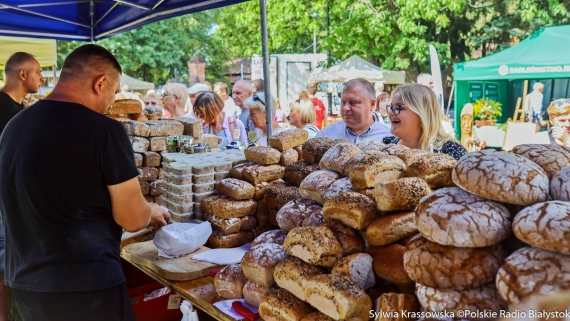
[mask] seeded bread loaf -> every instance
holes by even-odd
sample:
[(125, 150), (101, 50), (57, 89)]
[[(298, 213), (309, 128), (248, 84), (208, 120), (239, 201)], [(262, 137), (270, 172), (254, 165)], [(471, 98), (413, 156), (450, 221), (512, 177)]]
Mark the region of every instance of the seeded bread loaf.
[(326, 225), (327, 221), (323, 219), (322, 211), (318, 212), (314, 212), (306, 217), (303, 221), (301, 225), (302, 227), (313, 226)]
[(374, 191), (378, 209), (381, 211), (397, 211), (414, 210), (422, 197), (429, 195), (432, 191), (428, 184), (424, 180), (413, 177), (406, 177), (395, 180), (383, 182), (380, 183), (375, 186)]
[(340, 221), (348, 226), (358, 230), (364, 230), (378, 215), (375, 202), (362, 194), (355, 192), (345, 192), (329, 199), (324, 203), (323, 210), (323, 216), (325, 220), (336, 219)]
[(361, 289), (366, 290), (374, 286), (375, 284), (375, 277), (373, 269), (373, 259), (368, 253), (358, 253), (343, 257), (343, 258), (334, 265), (331, 271), (332, 274), (336, 274), (348, 276), (353, 281), (359, 285)]
[(236, 233), (226, 235), (216, 231), (214, 231), (208, 239), (209, 247), (214, 248), (232, 248), (241, 246), (252, 241), (253, 239), (253, 233), (250, 231), (244, 231)]
[(284, 289), (276, 289), (269, 292), (262, 300), (259, 306), (259, 314), (264, 321), (299, 321), (307, 314), (314, 310), (306, 303), (300, 300), (286, 290)]
[(270, 147), (262, 146), (252, 146), (245, 149), (244, 153), (247, 161), (254, 162), (263, 165), (269, 165), (278, 164), (280, 160), (281, 156), (281, 152), (278, 150)]
[(239, 264), (233, 264), (225, 267), (217, 273), (214, 279), (214, 286), (216, 291), (219, 296), (225, 299), (238, 299), (243, 298), (243, 289), (245, 284), (247, 280)]
[(257, 204), (254, 200), (249, 200), (237, 201), (230, 198), (225, 198), (211, 203), (211, 207), (213, 214), (220, 218), (227, 219), (242, 217), (247, 216), (254, 215), (256, 211)]
[(284, 242), (283, 247), (288, 254), (295, 256), (310, 264), (326, 267), (332, 267), (342, 256), (342, 248), (330, 228), (326, 226), (317, 226), (315, 227), (300, 227), (292, 229), (288, 234)]
[(315, 164), (319, 164), (320, 160), (327, 150), (336, 144), (335, 140), (325, 137), (317, 137), (309, 140), (303, 144), (302, 155), (303, 153), (303, 160), (307, 161), (307, 162)]
[(288, 203), (293, 200), (302, 198), (298, 188), (295, 186), (290, 186), (282, 184), (275, 184), (265, 189), (265, 199), (267, 208), (277, 211), (282, 208)]
[(420, 158), (428, 155), (431, 154), (430, 152), (418, 149), (406, 149), (408, 150), (404, 150), (397, 152), (395, 156), (396, 156), (401, 159), (404, 163), (406, 167), (408, 166), (415, 161)]
[(243, 288), (243, 296), (247, 304), (256, 308), (258, 308), (261, 302), (267, 294), (275, 288), (269, 287), (265, 287), (255, 283), (246, 280), (245, 286)]
[(404, 177), (405, 164), (402, 160), (395, 156), (389, 155), (385, 155), (378, 153), (364, 155), (358, 159), (360, 160), (354, 164), (349, 170), (348, 173), (352, 186), (356, 189), (365, 189), (376, 186), (376, 184), (386, 181), (394, 180)]
[(379, 147), (383, 147), (387, 145), (385, 144), (380, 141), (376, 140), (365, 139), (356, 143), (356, 146), (362, 150), (363, 152), (371, 150), (375, 150)]
[(288, 257), (287, 253), (283, 250), (283, 246), (275, 243), (264, 243), (251, 248), (245, 254), (241, 261), (242, 270), (249, 281), (254, 282), (262, 286), (269, 287), (274, 285), (273, 271), (277, 263), (278, 263)]
[(324, 203), (328, 200), (342, 193), (349, 192), (355, 192), (355, 190), (352, 186), (348, 177), (344, 177), (335, 181), (328, 187), (327, 188), (323, 194), (322, 198)]
[(222, 179), (216, 186), (216, 189), (219, 193), (230, 197), (236, 200), (245, 200), (254, 198), (255, 190), (254, 186), (244, 181), (232, 178)]
[(333, 146), (323, 155), (319, 163), (319, 168), (334, 171), (343, 176), (343, 170), (347, 162), (362, 151), (352, 143), (347, 142), (345, 143), (340, 143)]
[(268, 139), (268, 145), (283, 152), (287, 150), (304, 144), (308, 139), (308, 132), (303, 129), (289, 129), (291, 130), (286, 130), (274, 135)]
[(448, 186), (453, 186), (453, 182), (451, 176), (452, 171), (457, 165), (457, 161), (452, 156), (442, 153), (430, 153), (422, 157), (419, 157), (413, 162), (408, 165), (406, 169), (406, 175), (409, 177), (416, 177), (424, 179), (432, 189)]
[(255, 186), (255, 191), (253, 199), (256, 201), (259, 201), (265, 198), (265, 191), (268, 187), (273, 185), (276, 184), (281, 184), (285, 185), (285, 181), (282, 180), (282, 179), (278, 179), (273, 181), (267, 182), (262, 182), (256, 185)]
[(269, 182), (275, 180), (284, 178), (284, 167), (280, 165), (269, 165), (267, 166), (262, 166), (246, 167), (243, 171), (243, 179), (254, 185), (259, 184), (263, 182)]
[(273, 273), (275, 282), (279, 287), (288, 291), (301, 300), (306, 301), (304, 294), (304, 289), (311, 276), (325, 273), (325, 271), (317, 266), (311, 265), (298, 258), (291, 256), (281, 261), (276, 265)]

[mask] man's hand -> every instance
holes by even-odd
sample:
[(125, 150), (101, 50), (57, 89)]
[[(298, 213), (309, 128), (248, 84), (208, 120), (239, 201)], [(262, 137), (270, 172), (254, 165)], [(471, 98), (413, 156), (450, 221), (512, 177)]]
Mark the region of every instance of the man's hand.
[(151, 227), (155, 230), (157, 230), (163, 226), (167, 225), (167, 223), (170, 219), (171, 216), (169, 212), (166, 211), (158, 205), (154, 203), (149, 203), (149, 205), (151, 209), (151, 217), (149, 225), (149, 227)]
[(559, 141), (564, 145), (567, 146), (570, 146), (570, 135), (567, 131), (566, 128), (556, 126), (552, 126), (554, 127), (551, 127), (552, 131), (552, 137)]

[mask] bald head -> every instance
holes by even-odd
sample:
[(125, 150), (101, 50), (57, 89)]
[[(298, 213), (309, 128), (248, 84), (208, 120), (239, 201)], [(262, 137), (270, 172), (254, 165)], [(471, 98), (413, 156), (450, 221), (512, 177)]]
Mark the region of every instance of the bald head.
[(9, 94), (16, 102), (21, 102), (27, 93), (37, 93), (45, 80), (42, 74), (42, 69), (39, 63), (31, 54), (23, 52), (17, 52), (8, 59), (5, 66), (5, 75), (6, 73), (5, 85), (3, 91)]
[(27, 69), (31, 64), (38, 63), (34, 56), (28, 53), (22, 52), (15, 52), (7, 61), (5, 67), (5, 72), (7, 77), (14, 76), (22, 69)]
[(119, 63), (113, 55), (108, 50), (101, 46), (92, 44), (88, 44), (76, 48), (66, 59), (61, 70), (60, 81), (64, 81), (74, 79), (91, 79), (100, 75), (105, 74), (112, 78), (118, 77), (122, 73), (122, 69)]
[(239, 80), (241, 81), (236, 82), (233, 88), (232, 95), (235, 105), (239, 107), (243, 110), (245, 108), (244, 104), (245, 100), (251, 96), (252, 94), (252, 87), (251, 82), (243, 80)]

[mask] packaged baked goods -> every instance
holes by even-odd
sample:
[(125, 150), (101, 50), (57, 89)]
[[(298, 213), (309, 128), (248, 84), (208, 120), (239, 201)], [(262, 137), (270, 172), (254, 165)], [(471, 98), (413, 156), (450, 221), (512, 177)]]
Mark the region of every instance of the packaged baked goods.
[(431, 153), (421, 157), (419, 157), (413, 162), (408, 165), (405, 171), (407, 176), (412, 177), (418, 177), (424, 179), (432, 189), (449, 186), (453, 186), (451, 175), (452, 171), (457, 164), (457, 162), (454, 157), (443, 153)]
[(194, 174), (192, 180), (194, 184), (202, 184), (213, 183), (214, 181), (214, 175), (216, 175), (212, 172), (213, 173), (201, 174)]
[(210, 192), (215, 190), (215, 183), (213, 182), (209, 183), (199, 184), (194, 184), (193, 187), (193, 192), (197, 194), (200, 194)]
[(374, 286), (375, 284), (375, 276), (373, 270), (373, 258), (369, 254), (363, 253), (358, 253), (343, 257), (343, 258), (334, 265), (331, 271), (332, 274), (336, 274), (348, 276), (353, 281), (359, 285), (361, 289), (366, 290)]
[(287, 232), (296, 227), (300, 227), (307, 216), (317, 212), (319, 213), (322, 212), (322, 206), (315, 201), (306, 199), (299, 198), (291, 201), (282, 206), (277, 213), (276, 218), (278, 224), (281, 230), (287, 231)]
[(217, 191), (222, 194), (231, 197), (235, 200), (241, 200), (252, 199), (254, 196), (255, 190), (254, 186), (244, 181), (236, 179), (231, 178), (227, 178), (219, 182), (216, 187)]
[(351, 143), (347, 142), (337, 144), (328, 149), (326, 153), (322, 157), (319, 163), (319, 168), (334, 171), (342, 175), (346, 163), (351, 159), (358, 154), (362, 152), (357, 146)]
[(214, 174), (214, 178), (215, 182), (218, 182), (222, 180), (227, 178), (231, 178), (230, 172), (228, 171), (224, 172), (217, 172)]
[(214, 169), (214, 165), (210, 163), (194, 163), (192, 167), (192, 173), (195, 175), (199, 175), (215, 173)]
[(312, 173), (305, 178), (302, 182), (299, 187), (299, 192), (303, 198), (315, 200), (318, 204), (323, 204), (322, 196), (328, 187), (336, 180), (340, 178), (339, 174), (333, 171), (327, 170), (321, 170)]
[(229, 172), (231, 169), (233, 165), (232, 166), (232, 162), (228, 161), (224, 162), (222, 162), (215, 164), (214, 165), (214, 170), (216, 173), (221, 172)]
[(186, 163), (180, 162), (175, 162), (170, 164), (169, 163), (169, 168), (170, 174), (177, 175), (189, 175), (193, 174), (193, 169), (192, 165)]
[(167, 173), (165, 173), (165, 181), (172, 184), (177, 185), (192, 185), (193, 183), (193, 176), (192, 174), (186, 175), (175, 175)]
[(306, 301), (304, 290), (309, 279), (313, 276), (326, 273), (324, 270), (316, 266), (309, 264), (298, 258), (290, 256), (276, 264), (274, 271), (274, 278), (275, 282), (279, 287), (287, 290), (301, 300)]
[(380, 183), (375, 186), (374, 191), (378, 209), (381, 211), (397, 211), (414, 210), (422, 197), (429, 195), (432, 191), (428, 184), (423, 179), (412, 177), (406, 177), (395, 180), (383, 182)]
[(331, 198), (326, 201), (323, 206), (323, 216), (325, 220), (336, 219), (349, 226), (358, 230), (364, 230), (378, 215), (375, 202), (362, 194), (355, 192), (345, 192)]
[(365, 235), (368, 242), (371, 246), (381, 246), (394, 243), (411, 235), (418, 233), (418, 230), (415, 221), (415, 211), (404, 211), (378, 217), (367, 226)]
[(170, 216), (171, 214), (171, 219), (173, 222), (184, 223), (188, 222), (193, 219), (195, 218), (195, 216), (193, 212), (183, 213), (179, 213), (175, 211), (169, 210)]
[(259, 306), (259, 314), (264, 321), (281, 321), (285, 320), (292, 321), (300, 321), (307, 313), (314, 311), (308, 304), (300, 300), (284, 289), (277, 289), (269, 291), (262, 300)]
[(176, 203), (166, 200), (166, 206), (169, 210), (180, 213), (192, 213), (193, 211), (193, 204), (191, 203)]
[(268, 144), (272, 147), (278, 149), (279, 151), (283, 151), (302, 145), (307, 141), (308, 137), (308, 132), (303, 129), (289, 129), (281, 132), (268, 138)]
[(288, 257), (287, 253), (283, 250), (283, 246), (275, 243), (266, 243), (264, 244), (260, 244), (247, 251), (241, 261), (241, 266), (244, 273), (248, 280), (250, 281), (266, 287), (271, 287), (274, 283), (273, 272), (276, 264)]
[(210, 192), (199, 193), (195, 193), (193, 199), (194, 197), (194, 202), (201, 202), (208, 197), (216, 194), (216, 191), (208, 191)]
[(469, 153), (459, 161), (452, 174), (453, 182), (459, 187), (469, 192), (491, 200), (518, 205), (529, 205), (546, 201), (549, 193), (549, 178), (540, 166), (526, 158), (513, 153), (493, 151), (492, 149)]
[(330, 228), (326, 226), (318, 226), (314, 227), (298, 227), (291, 230), (285, 239), (283, 247), (288, 254), (295, 256), (310, 264), (328, 267), (332, 267), (342, 256), (342, 248)]
[(245, 149), (245, 156), (247, 161), (254, 162), (263, 165), (269, 165), (278, 164), (281, 158), (281, 152), (278, 150), (270, 147), (264, 146), (252, 146)]
[(247, 280), (241, 268), (240, 264), (233, 264), (225, 267), (217, 273), (214, 279), (214, 286), (216, 291), (219, 296), (225, 299), (238, 299), (243, 298), (243, 289), (245, 284)]

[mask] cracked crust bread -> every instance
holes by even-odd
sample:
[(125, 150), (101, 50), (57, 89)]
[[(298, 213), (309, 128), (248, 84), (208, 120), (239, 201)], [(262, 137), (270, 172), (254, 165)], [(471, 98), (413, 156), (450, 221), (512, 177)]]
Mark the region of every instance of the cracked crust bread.
[(550, 194), (553, 200), (570, 201), (570, 166), (563, 169), (556, 174), (552, 179), (550, 183)]
[(570, 290), (570, 256), (565, 255), (537, 248), (527, 247), (516, 251), (507, 258), (497, 274), (496, 283), (497, 288), (501, 296), (513, 307), (518, 308), (523, 301), (532, 297), (539, 295), (553, 294), (565, 290)]
[(452, 175), (453, 170), (457, 165), (457, 161), (452, 156), (442, 153), (429, 153), (423, 157), (419, 157), (413, 162), (408, 165), (405, 172), (408, 177), (416, 177), (424, 179), (432, 189), (448, 186), (453, 186)]
[(348, 226), (358, 230), (363, 230), (378, 216), (378, 212), (376, 208), (376, 203), (365, 195), (355, 192), (346, 192), (338, 195), (327, 200), (322, 208), (324, 220), (337, 219)]
[(289, 129), (274, 135), (268, 139), (268, 143), (271, 147), (276, 149), (282, 152), (304, 144), (308, 139), (308, 132), (303, 129)]
[(241, 267), (246, 278), (250, 281), (266, 287), (270, 287), (274, 285), (273, 271), (276, 264), (285, 259), (289, 255), (283, 250), (283, 246), (275, 243), (264, 243), (251, 248), (245, 254), (241, 261)]
[(507, 208), (498, 202), (491, 201), (467, 192), (455, 187), (440, 189), (421, 199), (416, 210), (416, 224), (420, 233), (429, 240), (443, 245), (459, 247), (483, 247), (495, 245), (507, 238), (511, 233), (511, 215)]
[(264, 146), (253, 146), (245, 149), (244, 151), (245, 157), (247, 161), (254, 162), (263, 165), (268, 165), (279, 164), (281, 157), (281, 152), (275, 148)]
[(377, 208), (381, 211), (399, 211), (414, 210), (420, 201), (421, 198), (432, 193), (432, 191), (428, 184), (423, 179), (412, 177), (404, 177), (396, 180), (378, 183), (374, 188), (374, 192)]
[(529, 159), (539, 165), (546, 173), (550, 180), (557, 173), (564, 168), (570, 165), (570, 148), (553, 143), (551, 144), (524, 144), (515, 146), (511, 151), (514, 153)]
[(404, 177), (405, 164), (401, 159), (395, 156), (378, 153), (371, 154), (365, 154), (364, 156), (360, 156), (357, 162), (348, 169), (348, 173), (352, 186), (356, 189), (365, 189), (373, 187), (378, 183), (398, 179)]
[(387, 145), (377, 140), (364, 139), (356, 143), (356, 146), (362, 150), (363, 152), (381, 149), (385, 147)]
[(319, 167), (322, 169), (331, 170), (343, 175), (343, 171), (345, 164), (358, 154), (362, 152), (356, 145), (348, 142), (343, 142), (333, 146), (324, 154), (319, 163)]
[(502, 299), (493, 284), (489, 284), (478, 288), (460, 291), (454, 290), (447, 290), (428, 287), (416, 283), (416, 295), (421, 305), (426, 311), (435, 312), (444, 312), (444, 311), (457, 313), (459, 311), (467, 310), (473, 312), (488, 310), (499, 313), (500, 310), (506, 310), (507, 306), (506, 302)]
[(297, 257), (310, 264), (326, 267), (331, 267), (343, 256), (342, 248), (331, 229), (326, 226), (318, 226), (314, 227), (300, 227), (292, 229), (288, 234), (284, 242), (283, 246), (286, 252), (290, 255)]
[(550, 202), (540, 203), (524, 208), (515, 218), (512, 225), (513, 231), (517, 238), (522, 241), (533, 246), (552, 251), (570, 255), (570, 202), (554, 201), (548, 201)]
[(325, 204), (328, 199), (345, 192), (354, 192), (356, 191), (352, 186), (348, 177), (344, 177), (335, 181), (328, 187), (327, 188), (323, 194), (322, 199)]
[(340, 178), (339, 174), (333, 171), (327, 170), (319, 170), (308, 175), (302, 182), (299, 187), (299, 191), (302, 197), (306, 199), (311, 199), (322, 205), (323, 203), (322, 197), (327, 188), (335, 181)]
[(266, 294), (259, 306), (259, 314), (264, 321), (299, 321), (306, 315), (314, 310), (310, 306), (310, 305), (300, 300), (286, 290), (284, 289), (275, 289)]
[(430, 287), (444, 289), (463, 290), (476, 288), (493, 281), (506, 256), (505, 252), (500, 245), (482, 248), (461, 248), (441, 245), (430, 241), (418, 235), (408, 242), (404, 256), (404, 266), (407, 274), (414, 282)]
[(317, 275), (325, 273), (324, 269), (318, 267), (307, 263), (300, 259), (292, 256), (289, 257), (279, 262), (275, 267), (273, 274), (274, 279), (277, 286), (286, 290), (301, 300), (306, 302), (304, 291), (307, 283), (311, 277)]
[(461, 159), (453, 171), (452, 176), (453, 182), (459, 187), (469, 192), (488, 199), (516, 205), (530, 205), (548, 200), (549, 180), (547, 175), (539, 165), (524, 157), (513, 153), (490, 150), (483, 150), (476, 152), (471, 152)]
[(323, 207), (314, 200), (298, 198), (287, 203), (282, 207), (278, 210), (276, 217), (277, 222), (280, 229), (287, 232), (296, 227), (301, 227), (303, 222), (307, 216), (311, 215), (316, 212), (317, 213), (322, 213)]
[(204, 219), (211, 223), (212, 229), (221, 233), (226, 234), (239, 233), (237, 232), (243, 231), (254, 230), (257, 224), (257, 219), (253, 216), (246, 216), (238, 218), (223, 219), (216, 216), (212, 214), (204, 213)]

